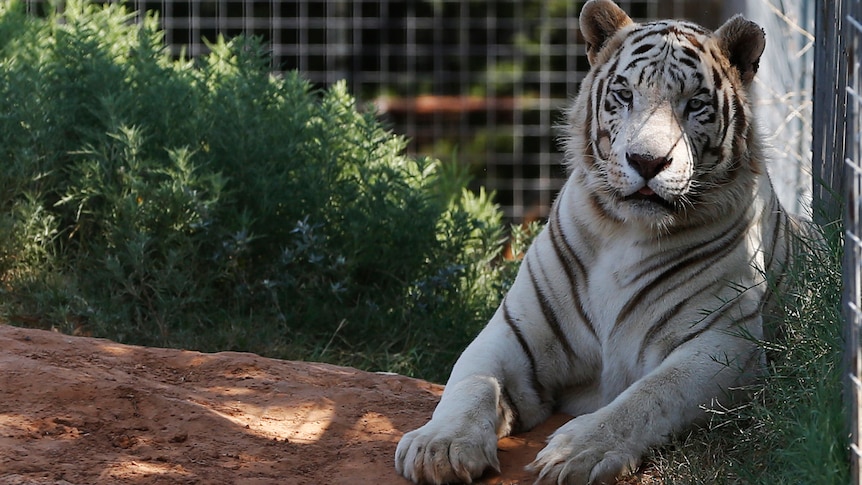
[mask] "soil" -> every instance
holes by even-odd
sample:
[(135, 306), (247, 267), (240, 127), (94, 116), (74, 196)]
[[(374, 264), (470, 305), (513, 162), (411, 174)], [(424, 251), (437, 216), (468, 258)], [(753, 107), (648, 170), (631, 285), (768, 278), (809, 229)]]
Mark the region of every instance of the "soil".
[[(129, 346), (105, 340), (0, 325), (0, 485), (171, 484), (375, 484), (409, 484), (394, 472), (393, 455), (401, 435), (427, 422), (442, 392), (442, 386), (397, 375), (378, 374), (325, 364), (282, 361), (245, 353), (227, 352), (208, 354), (190, 351)], [(547, 435), (569, 417), (558, 416), (529, 433), (499, 440), (502, 473), (485, 476), (480, 483), (492, 485), (532, 483), (535, 477), (522, 470), (543, 446)]]

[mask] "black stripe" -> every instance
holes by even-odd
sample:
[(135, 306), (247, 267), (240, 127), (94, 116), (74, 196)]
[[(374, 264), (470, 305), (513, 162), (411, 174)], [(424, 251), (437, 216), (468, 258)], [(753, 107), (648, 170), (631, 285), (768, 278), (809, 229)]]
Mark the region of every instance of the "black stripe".
[[(690, 296), (679, 302), (673, 307), (664, 313), (655, 321), (647, 332), (642, 340), (638, 355), (638, 362), (642, 363), (645, 356), (646, 349), (650, 348), (661, 330), (665, 328), (667, 324), (672, 318), (676, 317), (689, 301), (696, 296), (701, 294), (709, 288), (717, 284), (717, 282), (709, 282), (690, 294)], [(695, 322), (692, 327), (696, 326), (699, 322)]]
[[(646, 300), (649, 295), (652, 301), (657, 301), (690, 282), (690, 277), (682, 277), (684, 272), (693, 268), (707, 268), (717, 263), (735, 249), (747, 233), (750, 225), (746, 224), (738, 224), (742, 229), (719, 241), (712, 247), (707, 248), (702, 254), (696, 253), (665, 270), (646, 285), (631, 299), (625, 305), (618, 314), (614, 331), (622, 327), (622, 323), (629, 317), (632, 312)], [(678, 281), (673, 285), (662, 288), (672, 276), (678, 277)], [(655, 295), (658, 291), (662, 292)]]
[(719, 146), (723, 148), (726, 142), (728, 135), (730, 127), (729, 121), (730, 119), (730, 101), (729, 96), (727, 92), (722, 92), (723, 95), (722, 98), (723, 103), (721, 113), (722, 111), (722, 134), (720, 138)]
[[(570, 361), (575, 357), (575, 353), (567, 337), (563, 331), (557, 314), (550, 302), (546, 294), (541, 290), (539, 281), (532, 269), (531, 260), (534, 258), (527, 258), (525, 261), (525, 266), (528, 273), (531, 278), (537, 299), (540, 305), (542, 313), (546, 322), (551, 329), (556, 339), (560, 343), (564, 350)], [(540, 265), (539, 267), (545, 284), (549, 281)]]
[[(790, 222), (787, 215), (780, 206), (776, 197), (773, 193), (773, 205), (777, 206), (775, 227), (772, 242), (772, 247), (769, 248), (770, 258), (764, 267), (768, 280), (767, 289), (761, 302), (761, 308), (771, 299), (774, 291), (781, 288), (788, 273), (788, 265), (795, 264), (791, 260), (793, 252), (792, 244), (794, 236), (790, 227)], [(784, 236), (783, 253), (783, 257), (777, 258), (775, 253), (777, 249), (779, 238), (782, 234)], [(776, 259), (778, 265), (782, 267), (775, 268)]]
[(664, 328), (666, 323), (680, 312), (683, 307), (686, 301), (682, 301), (666, 312), (652, 325), (643, 338), (638, 352), (638, 356), (637, 360), (639, 364), (643, 364), (645, 356), (646, 349), (652, 345), (652, 342), (660, 330)]
[(508, 387), (504, 383), (502, 390), (502, 397), (503, 405), (509, 408), (512, 414), (512, 422), (510, 424), (512, 428), (512, 434), (520, 431), (521, 421), (521, 414), (516, 404), (509, 391)]
[(687, 46), (680, 46), (682, 53), (683, 53), (687, 56), (694, 59), (700, 59), (700, 52), (697, 50), (691, 47)]
[[(733, 92), (734, 114), (733, 153), (736, 158), (741, 155), (742, 148), (746, 145), (744, 142), (744, 136), (748, 131), (748, 127), (747, 120), (743, 105), (736, 90), (734, 88)], [(736, 142), (743, 136), (743, 140), (740, 144)]]
[(720, 75), (718, 70), (713, 66), (712, 71), (714, 85), (716, 91), (717, 91), (721, 90), (723, 83), (722, 76)]
[[(650, 29), (644, 29), (644, 31), (633, 34), (631, 38), (630, 44), (633, 45), (637, 44), (647, 39), (652, 36), (656, 36), (659, 37), (669, 33), (670, 29), (663, 24), (653, 24), (649, 27), (659, 27), (654, 30)], [(650, 42), (654, 42), (652, 39)]]
[[(719, 321), (720, 317), (716, 317), (706, 325), (690, 333), (679, 340), (679, 341), (668, 347), (668, 351), (665, 355), (664, 358), (681, 346), (697, 337), (713, 327), (715, 323)], [(755, 319), (761, 314), (759, 309), (756, 310), (746, 315), (743, 315), (740, 319), (732, 321), (737, 325), (744, 322)], [(721, 314), (718, 316), (722, 316), (726, 310), (733, 307), (733, 305), (728, 305), (727, 308), (721, 310)]]
[[(596, 128), (594, 135), (591, 139), (596, 143), (598, 149), (598, 137), (600, 136), (599, 127), (601, 124), (601, 116), (598, 112), (599, 107), (603, 105), (602, 101), (603, 101), (605, 95), (604, 90), (604, 79), (599, 79), (596, 84), (596, 88), (593, 94), (592, 111), (590, 112), (594, 114), (594, 121)], [(599, 150), (600, 155), (603, 157), (606, 156)]]
[(615, 214), (608, 210), (602, 200), (597, 194), (593, 192), (589, 197), (589, 203), (593, 210), (597, 213), (597, 217), (605, 218), (613, 222), (619, 223), (623, 223), (625, 221), (619, 217)]
[(641, 63), (647, 63), (651, 64), (655, 62), (654, 56), (642, 56), (631, 59), (627, 64), (623, 71), (627, 72), (632, 70)]
[[(586, 269), (567, 240), (560, 224), (559, 202), (555, 206), (554, 216), (550, 221), (548, 229), (550, 232), (552, 244), (559, 260), (561, 261), (570, 284), (571, 292), (576, 311), (584, 324), (593, 336), (593, 337), (598, 338), (593, 322), (587, 315), (582, 302), (580, 291), (581, 281), (586, 282)], [(574, 274), (577, 269), (578, 275)]]
[[(679, 62), (693, 69), (697, 70), (698, 68), (699, 67), (698, 63), (691, 59), (685, 58), (681, 58), (680, 57)], [(702, 80), (702, 75), (698, 72), (696, 71), (694, 74), (701, 77), (698, 81)]]
[(534, 392), (540, 401), (544, 402), (546, 397), (544, 387), (539, 379), (536, 360), (528, 344), (515, 320), (510, 314), (508, 306), (507, 299), (503, 300), (503, 313), (504, 319), (512, 331), (519, 343), (530, 364), (530, 381)]
[(654, 44), (650, 43), (648, 43), (638, 47), (633, 51), (631, 55), (636, 56), (640, 54), (642, 54), (648, 51), (654, 47)]
[[(606, 71), (607, 74), (602, 77), (610, 77), (610, 75), (615, 73), (620, 60), (620, 53), (619, 51), (614, 54), (614, 56), (612, 61), (609, 65)], [(602, 81), (603, 83), (603, 78)]]
[(693, 47), (701, 51), (704, 51), (703, 45), (694, 33), (685, 32), (681, 34), (691, 43)]
[(776, 195), (773, 193), (770, 207), (764, 210), (770, 211), (773, 219), (769, 225), (773, 228), (773, 232), (770, 246), (764, 249), (770, 255), (769, 259), (765, 263), (763, 270), (767, 272), (773, 269), (772, 267), (775, 256), (775, 250), (777, 246), (779, 238), (786, 222), (786, 216), (778, 203)]
[(693, 33), (698, 34), (705, 35), (709, 35), (713, 32), (697, 24), (689, 22), (682, 22), (681, 26), (692, 31)]
[[(642, 68), (638, 76), (637, 83), (638, 85), (642, 85), (644, 82), (644, 78), (648, 76), (647, 75), (648, 69), (651, 69), (653, 67), (651, 65), (647, 65)], [(650, 72), (651, 76), (652, 72)]]
[[(680, 261), (657, 277), (651, 283), (661, 280), (674, 272), (691, 265), (710, 253), (715, 252), (739, 239), (750, 227), (750, 223), (744, 212), (724, 233), (720, 239), (707, 239), (697, 244), (678, 249), (668, 256), (641, 269), (635, 278), (631, 279), (632, 283), (636, 282), (670, 263), (687, 254), (688, 256)], [(658, 258), (653, 258), (644, 262), (650, 262)]]
[[(593, 119), (593, 97), (592, 93), (586, 93), (590, 95), (585, 96), (587, 104), (587, 108), (585, 114), (585, 121), (582, 127), (583, 131), (583, 139), (589, 141), (590, 143), (585, 143), (584, 148), (585, 152), (589, 150), (588, 145), (593, 143), (592, 131)], [(593, 153), (585, 154), (583, 159), (590, 170), (595, 166), (595, 159)], [(570, 161), (565, 161), (566, 164), (571, 163)]]

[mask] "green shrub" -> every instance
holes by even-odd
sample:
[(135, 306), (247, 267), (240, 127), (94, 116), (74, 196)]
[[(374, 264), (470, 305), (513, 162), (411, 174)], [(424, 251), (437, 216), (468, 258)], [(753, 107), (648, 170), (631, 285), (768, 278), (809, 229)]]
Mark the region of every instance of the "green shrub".
[(271, 77), (264, 48), (254, 39), (217, 40), (201, 61), (172, 60), (152, 17), (137, 22), (119, 6), (68, 2), (64, 12), (39, 19), (28, 16), (15, 2), (0, 9), (0, 219), (6, 245), (0, 254), (5, 296), (3, 307), (7, 320), (68, 331), (85, 331), (124, 342), (212, 350), (248, 350), (276, 357), (318, 359), (442, 379), (456, 356), (491, 314), (511, 274), (511, 265), (493, 263), (501, 248), (501, 214), (487, 194), (466, 192), (466, 178), (458, 166), (404, 156), (405, 140), (388, 132), (372, 114), (362, 112), (341, 83), (318, 93), (296, 73)]

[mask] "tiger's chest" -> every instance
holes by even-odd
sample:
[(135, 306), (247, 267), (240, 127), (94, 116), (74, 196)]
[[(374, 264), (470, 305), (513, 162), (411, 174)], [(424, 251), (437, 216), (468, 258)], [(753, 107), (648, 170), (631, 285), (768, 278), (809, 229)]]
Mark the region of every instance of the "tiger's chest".
[(599, 252), (589, 268), (586, 305), (600, 342), (605, 343), (611, 338), (620, 316), (625, 308), (637, 297), (639, 286), (632, 276), (643, 269), (645, 259), (649, 259), (652, 254), (629, 242), (610, 243)]
[(604, 371), (621, 377), (623, 387), (660, 363), (668, 351), (667, 347), (692, 331), (707, 314), (719, 310), (730, 302), (739, 301), (740, 288), (747, 288), (746, 295), (757, 301), (762, 291), (749, 273), (756, 263), (746, 256), (750, 251), (745, 244), (705, 253), (701, 258), (688, 241), (678, 244), (646, 244), (634, 237), (619, 237), (604, 243), (589, 262), (585, 308), (595, 332)]

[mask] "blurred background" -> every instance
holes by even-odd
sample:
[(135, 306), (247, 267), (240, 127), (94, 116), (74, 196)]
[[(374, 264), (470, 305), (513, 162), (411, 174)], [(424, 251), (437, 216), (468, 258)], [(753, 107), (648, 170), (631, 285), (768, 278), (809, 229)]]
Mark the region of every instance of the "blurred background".
[[(207, 42), (244, 33), (261, 37), (271, 47), (273, 72), (296, 70), (321, 88), (343, 79), (363, 106), (377, 111), (394, 132), (410, 138), (409, 153), (423, 154), (469, 166), (475, 184), (493, 191), (507, 218), (516, 223), (544, 218), (565, 177), (556, 139), (562, 108), (575, 95), (588, 67), (577, 16), (584, 2), (565, 0), (327, 0), (323, 1), (237, 0), (139, 0), (122, 2), (131, 9), (157, 11), (173, 54), (195, 57), (208, 52)], [(766, 28), (767, 46), (757, 80), (761, 127), (773, 147), (773, 172), (785, 206), (795, 213), (809, 213), (811, 187), (811, 99), (814, 35), (814, 0), (620, 0), (619, 5), (637, 21), (664, 18), (686, 18), (713, 29), (739, 12)], [(46, 0), (30, 0), (27, 7), (35, 12), (45, 8)]]

